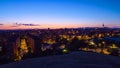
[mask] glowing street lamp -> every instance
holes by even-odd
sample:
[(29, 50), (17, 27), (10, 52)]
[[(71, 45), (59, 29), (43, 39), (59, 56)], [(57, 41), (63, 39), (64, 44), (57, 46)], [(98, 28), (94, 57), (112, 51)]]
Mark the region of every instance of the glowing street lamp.
[(105, 44), (104, 40), (102, 43), (103, 44)]
[(95, 45), (96, 44), (92, 41), (88, 43), (91, 45)]
[(110, 45), (110, 48), (119, 48), (114, 44), (113, 43), (111, 47)]
[(63, 49), (62, 52), (64, 53), (68, 53), (70, 52), (66, 49)]

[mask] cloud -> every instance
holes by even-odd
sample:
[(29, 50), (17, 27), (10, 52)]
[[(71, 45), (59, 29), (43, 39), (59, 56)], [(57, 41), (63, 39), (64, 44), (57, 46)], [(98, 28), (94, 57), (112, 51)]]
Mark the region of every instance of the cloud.
[[(27, 24), (15, 23), (15, 27), (19, 26), (23, 26), (21, 25), (26, 26), (41, 26), (38, 24)], [(14, 27), (14, 26), (13, 25), (13, 27)]]
[(23, 24), (21, 25), (28, 26), (41, 26), (38, 24)]
[(5, 24), (0, 24), (0, 25), (4, 25)]

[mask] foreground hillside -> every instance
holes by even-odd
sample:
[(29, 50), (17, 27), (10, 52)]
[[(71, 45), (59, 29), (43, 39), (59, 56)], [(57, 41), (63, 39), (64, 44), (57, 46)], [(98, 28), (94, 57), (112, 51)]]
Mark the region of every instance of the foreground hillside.
[(95, 53), (87, 52), (71, 52), (73, 53), (63, 55), (49, 56), (47, 57), (35, 58), (24, 60), (17, 62), (12, 63), (3, 65), (0, 66), (0, 68), (120, 68), (120, 57), (111, 56), (107, 55), (103, 55)]

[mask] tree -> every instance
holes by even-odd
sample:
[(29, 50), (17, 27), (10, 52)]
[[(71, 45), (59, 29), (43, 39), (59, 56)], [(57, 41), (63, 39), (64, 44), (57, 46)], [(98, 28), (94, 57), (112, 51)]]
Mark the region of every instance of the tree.
[(68, 44), (66, 48), (70, 50), (70, 51), (74, 51), (78, 50), (80, 46), (79, 45), (79, 41), (77, 37), (73, 38), (69, 45)]

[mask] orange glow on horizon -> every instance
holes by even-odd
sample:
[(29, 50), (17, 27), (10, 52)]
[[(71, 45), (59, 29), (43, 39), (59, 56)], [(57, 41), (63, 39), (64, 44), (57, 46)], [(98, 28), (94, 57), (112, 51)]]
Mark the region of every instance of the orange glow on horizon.
[(67, 24), (53, 24), (55, 25), (51, 24), (44, 24), (37, 26), (26, 26), (22, 25), (20, 26), (16, 26), (8, 24), (9, 25), (2, 25), (0, 26), (1, 28), (0, 29), (36, 29), (34, 28), (40, 29), (53, 28), (51, 29), (64, 28), (74, 28), (81, 27), (79, 25)]
[(0, 25), (0, 29), (6, 30), (9, 29), (45, 29), (50, 28), (54, 29), (65, 28), (76, 28), (89, 27), (89, 26), (92, 27), (101, 27), (103, 26), (93, 24), (95, 25), (92, 26), (92, 24), (88, 25), (89, 24), (84, 25), (78, 24), (69, 24), (65, 23), (63, 24), (44, 24), (36, 26), (25, 26), (23, 25), (19, 26), (15, 26), (11, 24), (4, 25)]

